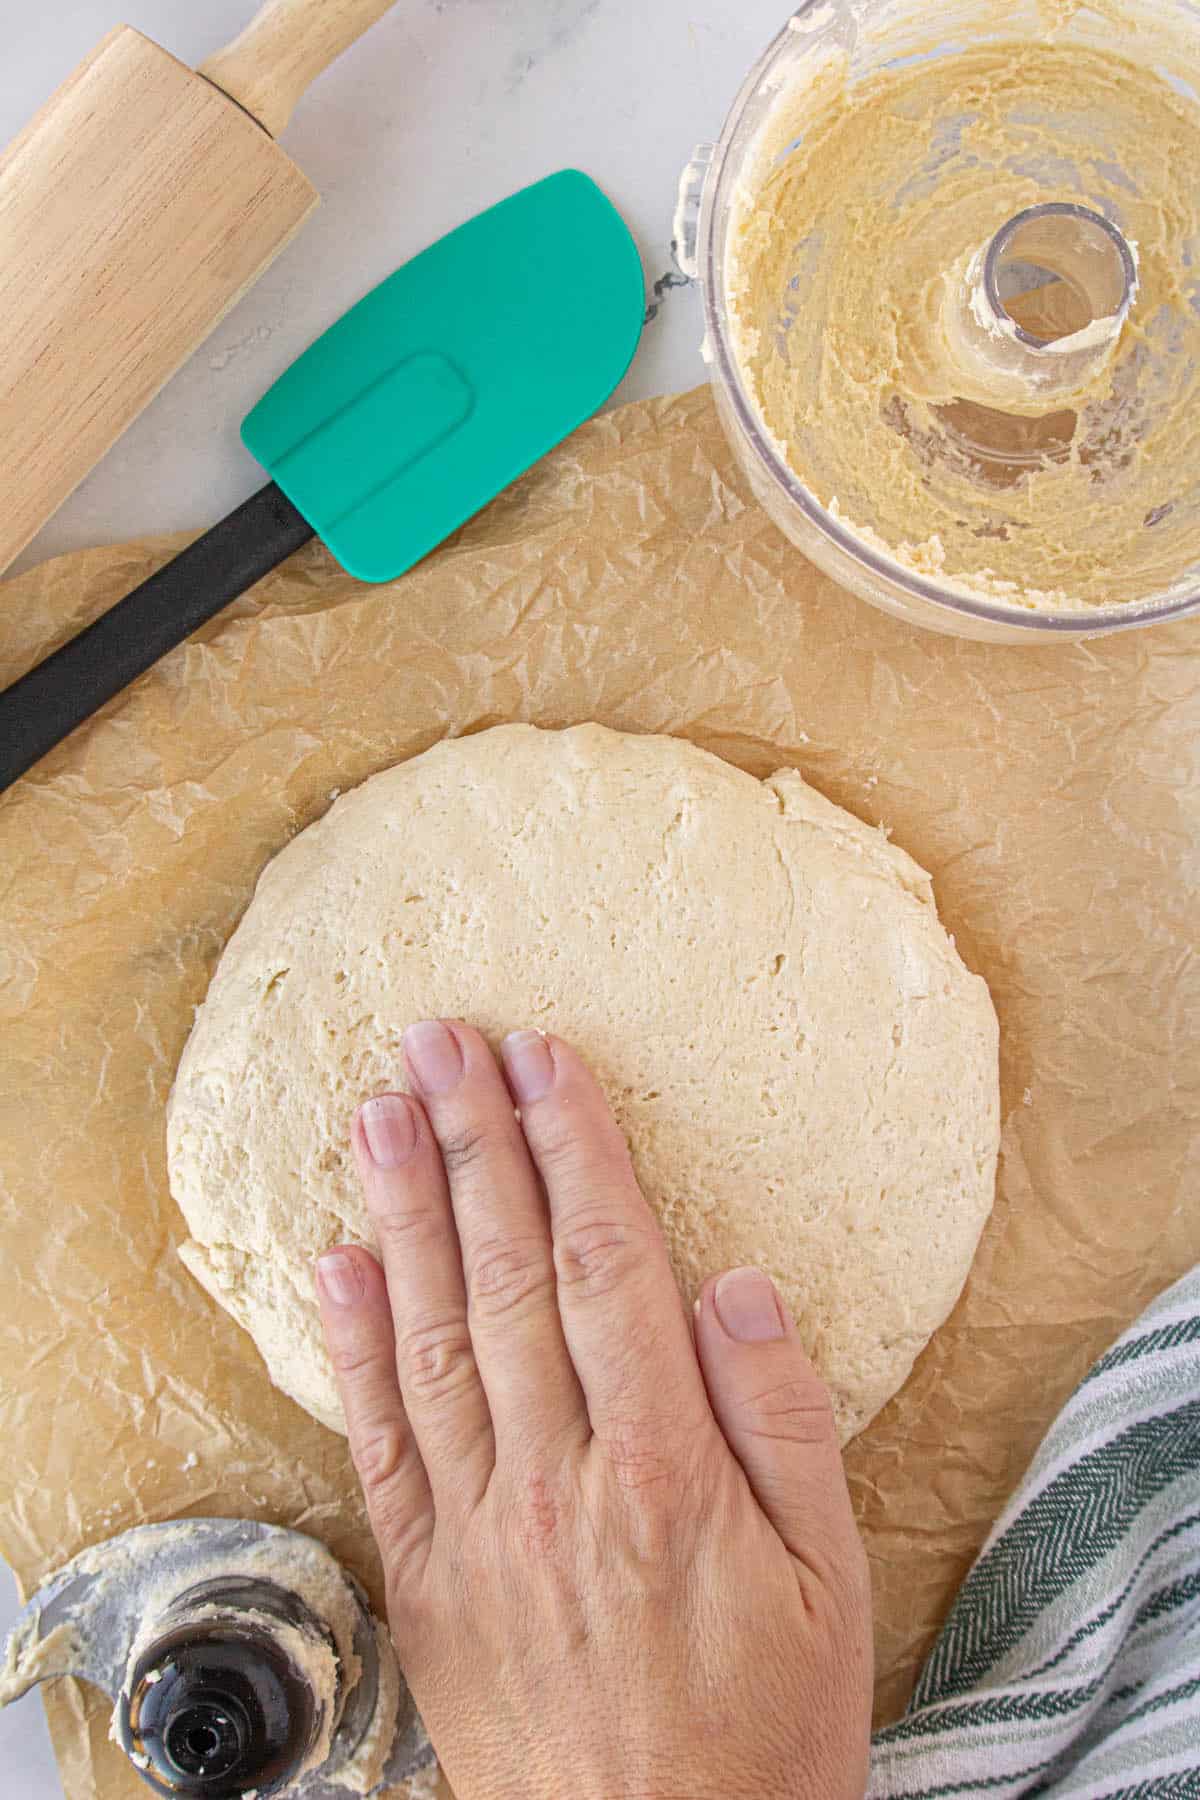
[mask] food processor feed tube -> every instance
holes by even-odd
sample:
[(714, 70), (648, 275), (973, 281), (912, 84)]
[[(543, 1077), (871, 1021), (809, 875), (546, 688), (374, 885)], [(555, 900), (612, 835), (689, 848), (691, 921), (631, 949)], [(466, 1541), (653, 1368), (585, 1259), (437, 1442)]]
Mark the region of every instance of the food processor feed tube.
[(1093, 9), (1068, 0), (953, 1), (935, 14), (910, 0), (815, 0), (802, 7), (744, 84), (717, 145), (702, 147), (684, 180), (676, 228), (682, 262), (704, 287), (706, 347), (721, 415), (761, 502), (806, 555), (871, 602), (938, 630), (1014, 643), (1096, 635), (1200, 608), (1200, 10), (1189, 0), (1109, 0)]

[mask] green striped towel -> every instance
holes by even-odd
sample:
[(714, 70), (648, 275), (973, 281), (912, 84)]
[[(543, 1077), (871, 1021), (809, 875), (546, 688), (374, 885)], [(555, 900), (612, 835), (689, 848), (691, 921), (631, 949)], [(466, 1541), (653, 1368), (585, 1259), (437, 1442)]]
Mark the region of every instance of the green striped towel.
[(1053, 1796), (1057, 1800), (1149, 1800), (1200, 1795), (1200, 1275), (1197, 1269), (1162, 1296), (1087, 1376), (1051, 1429), (1015, 1498), (999, 1521), (957, 1598), (904, 1718), (874, 1739), (868, 1800), (950, 1800), (958, 1796)]

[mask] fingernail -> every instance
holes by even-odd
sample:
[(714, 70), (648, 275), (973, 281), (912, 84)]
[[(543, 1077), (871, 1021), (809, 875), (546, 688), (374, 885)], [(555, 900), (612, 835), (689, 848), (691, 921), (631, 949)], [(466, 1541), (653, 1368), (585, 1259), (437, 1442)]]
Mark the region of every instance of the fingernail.
[(723, 1275), (717, 1283), (714, 1292), (714, 1306), (719, 1320), (727, 1335), (736, 1341), (744, 1343), (771, 1341), (784, 1338), (786, 1329), (783, 1314), (774, 1285), (766, 1275), (754, 1268), (742, 1268)]
[(350, 1307), (362, 1300), (365, 1291), (360, 1272), (354, 1259), (339, 1251), (333, 1251), (322, 1256), (318, 1261), (318, 1278), (323, 1291), (331, 1303), (340, 1307)]
[(386, 1095), (367, 1100), (359, 1110), (365, 1144), (373, 1162), (380, 1168), (396, 1168), (411, 1158), (417, 1146), (418, 1136), (416, 1120), (412, 1106), (403, 1096)]
[(443, 1093), (456, 1086), (464, 1072), (464, 1061), (457, 1038), (441, 1021), (423, 1021), (410, 1026), (403, 1036), (404, 1049), (412, 1071), (420, 1087), (427, 1093)]
[(511, 1034), (502, 1042), (501, 1053), (513, 1089), (519, 1102), (529, 1104), (543, 1097), (554, 1083), (556, 1070), (553, 1054), (544, 1035), (537, 1030), (522, 1030)]

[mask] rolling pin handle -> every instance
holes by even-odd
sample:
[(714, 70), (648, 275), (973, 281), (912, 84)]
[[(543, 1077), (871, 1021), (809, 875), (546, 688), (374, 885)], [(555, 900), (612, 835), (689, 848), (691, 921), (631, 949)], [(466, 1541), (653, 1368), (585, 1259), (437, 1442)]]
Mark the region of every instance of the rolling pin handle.
[(308, 86), (339, 56), (388, 11), (396, 0), (267, 0), (247, 27), (233, 42), (201, 64), (197, 72), (230, 97), (264, 127), (273, 138), (279, 136)]
[(0, 694), (0, 793), (5, 790), (53, 747), (159, 659), (314, 536), (314, 529), (272, 481), (77, 635)]

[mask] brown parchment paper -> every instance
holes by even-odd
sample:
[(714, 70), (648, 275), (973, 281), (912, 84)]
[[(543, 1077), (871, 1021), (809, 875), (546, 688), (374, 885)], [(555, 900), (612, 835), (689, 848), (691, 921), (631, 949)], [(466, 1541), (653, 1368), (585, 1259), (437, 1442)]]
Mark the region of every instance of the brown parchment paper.
[[(1200, 844), (1200, 622), (1041, 651), (985, 646), (922, 634), (851, 599), (806, 564), (750, 500), (705, 391), (624, 409), (592, 423), (418, 570), (390, 588), (355, 584), (319, 546), (301, 553), (139, 683), (0, 802), (1, 1155), (0, 1547), (27, 1588), (81, 1547), (145, 1520), (220, 1512), (275, 1520), (319, 1535), (380, 1595), (379, 1573), (344, 1444), (271, 1388), (252, 1344), (188, 1277), (174, 1254), (183, 1230), (166, 1188), (162, 1110), (196, 1002), (266, 860), (341, 790), (440, 737), (519, 718), (554, 727), (584, 720), (689, 737), (760, 776), (791, 763), (834, 800), (887, 827), (934, 875), (941, 910), (967, 961), (989, 979), (1002, 1024), (1004, 1137), (997, 1204), (964, 1298), (896, 1400), (847, 1453), (850, 1478), (875, 1577), (881, 1720), (896, 1715), (956, 1586), (1071, 1385), (1152, 1296), (1200, 1257), (1200, 961), (1195, 952)], [(0, 682), (110, 604), (178, 545), (162, 540), (64, 557), (0, 587)], [(46, 1696), (70, 1800), (133, 1800), (144, 1791), (105, 1740), (106, 1708), (69, 1682)]]

